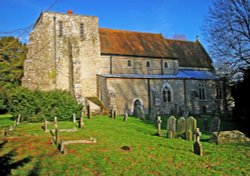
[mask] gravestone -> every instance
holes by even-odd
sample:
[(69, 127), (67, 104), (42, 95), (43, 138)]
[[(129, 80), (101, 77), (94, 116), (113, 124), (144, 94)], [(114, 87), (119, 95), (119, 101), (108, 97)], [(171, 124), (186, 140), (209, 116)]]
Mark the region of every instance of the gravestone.
[(55, 115), (54, 120), (54, 122), (57, 123), (57, 117)]
[(3, 137), (7, 136), (8, 133), (6, 128), (4, 128), (2, 132), (2, 136), (5, 136)]
[(48, 130), (48, 126), (47, 128), (48, 124), (48, 122), (45, 118), (44, 125), (44, 131), (47, 132)]
[(160, 116), (157, 116), (157, 131), (156, 135), (159, 136), (161, 136), (161, 125), (162, 121)]
[(199, 128), (197, 128), (195, 134), (196, 140), (194, 144), (194, 153), (198, 155), (203, 156), (203, 149), (201, 144), (200, 141), (201, 132), (200, 132)]
[(80, 117), (79, 124), (79, 128), (83, 128), (84, 126), (83, 117)]
[(186, 130), (186, 119), (184, 117), (180, 117), (177, 122), (177, 135), (180, 135), (181, 136), (185, 134)]
[(204, 128), (205, 130), (209, 130), (208, 123), (208, 119), (206, 117), (204, 120)]
[(167, 121), (167, 129), (168, 133), (167, 131), (167, 137), (170, 138), (174, 138), (176, 134), (176, 118), (174, 116), (170, 116)]
[(214, 117), (211, 122), (210, 128), (210, 132), (218, 132), (220, 129), (221, 121), (219, 117)]
[(213, 132), (213, 136), (212, 134), (211, 140), (212, 142), (216, 142), (217, 144), (232, 143), (237, 142), (235, 143), (244, 142), (250, 142), (250, 138), (246, 137), (247, 136), (243, 133), (237, 130), (232, 130), (230, 131), (225, 131)]
[(128, 113), (126, 112), (124, 113), (124, 117), (123, 121), (126, 122), (128, 118)]
[(76, 120), (76, 114), (74, 112), (72, 118), (73, 116), (73, 121), (75, 124)]
[(136, 114), (139, 118), (144, 119), (145, 119), (145, 114), (142, 106), (137, 105), (135, 108), (136, 112)]
[(87, 114), (87, 118), (91, 119), (92, 117), (91, 110), (89, 105), (87, 105), (86, 108)]
[(113, 116), (115, 120), (117, 118), (117, 114), (116, 110), (113, 111), (114, 115)]
[(58, 133), (58, 127), (56, 123), (55, 126), (55, 135), (54, 133), (55, 137), (54, 139), (56, 139), (54, 141), (55, 145), (58, 145), (58, 138), (59, 140)]
[(21, 116), (21, 114), (18, 114), (17, 123), (17, 125), (20, 124)]
[(197, 126), (197, 122), (195, 118), (191, 116), (187, 118), (186, 121), (186, 139), (189, 140), (194, 140), (194, 137)]

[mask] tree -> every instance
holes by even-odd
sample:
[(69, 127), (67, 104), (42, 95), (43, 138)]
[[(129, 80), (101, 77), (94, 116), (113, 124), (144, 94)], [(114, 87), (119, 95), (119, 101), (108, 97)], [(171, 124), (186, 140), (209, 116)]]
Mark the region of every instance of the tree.
[(26, 53), (27, 49), (26, 50), (26, 45), (23, 45), (17, 38), (11, 37), (1, 37), (0, 40), (0, 87), (7, 86), (15, 87), (21, 84), (21, 79), (23, 75), (23, 63), (26, 57)]
[(203, 30), (207, 40), (209, 44), (209, 51), (211, 55), (215, 60), (218, 70), (227, 77), (233, 82), (240, 80), (243, 76), (244, 71), (247, 70), (250, 65), (250, 0), (214, 0), (212, 7), (210, 7), (209, 13), (206, 18), (204, 22)]

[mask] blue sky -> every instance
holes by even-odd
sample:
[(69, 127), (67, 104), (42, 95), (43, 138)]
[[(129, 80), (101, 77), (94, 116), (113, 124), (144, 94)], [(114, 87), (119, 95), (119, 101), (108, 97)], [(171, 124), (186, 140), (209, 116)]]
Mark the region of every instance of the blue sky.
[[(212, 4), (212, 0), (1, 0), (0, 13), (0, 36), (7, 35), (2, 32), (9, 32), (21, 28), (25, 28), (33, 24), (39, 16), (41, 12), (46, 10), (55, 1), (54, 5), (48, 11), (65, 12), (70, 9), (76, 14), (95, 16), (99, 16), (99, 27), (127, 30), (157, 33), (162, 33), (165, 37), (170, 38), (177, 34), (185, 35), (187, 39), (193, 41), (196, 39), (196, 35), (199, 35), (201, 41), (205, 46), (206, 44), (202, 35), (201, 27), (210, 5)], [(19, 31), (11, 35), (20, 36), (24, 39), (28, 37), (25, 31)]]

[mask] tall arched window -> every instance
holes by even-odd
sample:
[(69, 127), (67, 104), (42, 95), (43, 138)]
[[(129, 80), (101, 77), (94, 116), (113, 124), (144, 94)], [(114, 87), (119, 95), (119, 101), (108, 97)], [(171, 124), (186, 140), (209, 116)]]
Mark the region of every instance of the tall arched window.
[(146, 67), (150, 67), (150, 61), (146, 61)]
[(199, 99), (204, 100), (205, 100), (205, 85), (203, 84), (199, 84)]
[(163, 102), (172, 102), (172, 97), (171, 88), (167, 85), (166, 84), (163, 88), (162, 93), (163, 98)]

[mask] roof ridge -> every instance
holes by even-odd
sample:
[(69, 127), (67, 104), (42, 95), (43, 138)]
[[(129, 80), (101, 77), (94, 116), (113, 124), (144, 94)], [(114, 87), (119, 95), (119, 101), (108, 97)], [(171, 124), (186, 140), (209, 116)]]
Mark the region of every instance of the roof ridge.
[(200, 42), (194, 41), (185, 40), (171, 39), (165, 38), (165, 40), (170, 41), (182, 42), (193, 43), (198, 43)]
[(157, 35), (161, 35), (162, 37), (162, 34), (160, 33), (144, 32), (134, 31), (130, 30), (132, 31), (128, 30), (117, 29), (107, 28), (99, 28), (99, 30), (108, 30), (113, 32), (117, 32), (132, 33), (139, 33), (144, 34)]

